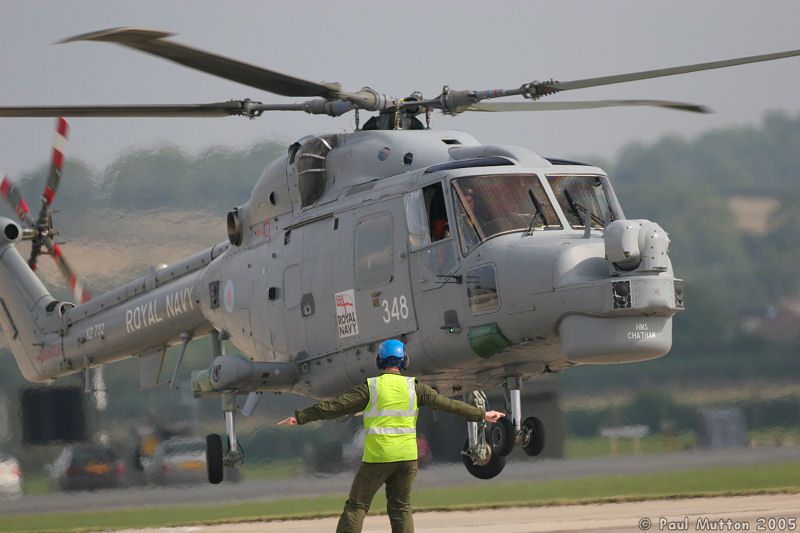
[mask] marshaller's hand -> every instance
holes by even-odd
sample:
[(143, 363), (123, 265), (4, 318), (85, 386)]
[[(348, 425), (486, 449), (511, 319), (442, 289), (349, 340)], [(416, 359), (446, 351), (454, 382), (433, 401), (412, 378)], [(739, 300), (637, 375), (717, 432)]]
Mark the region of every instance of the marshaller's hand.
[(492, 410), (485, 413), (484, 420), (488, 423), (495, 423), (501, 418), (506, 416), (504, 413)]
[(288, 425), (292, 426), (297, 425), (297, 420), (293, 415), (282, 420), (277, 423), (278, 426), (287, 425)]

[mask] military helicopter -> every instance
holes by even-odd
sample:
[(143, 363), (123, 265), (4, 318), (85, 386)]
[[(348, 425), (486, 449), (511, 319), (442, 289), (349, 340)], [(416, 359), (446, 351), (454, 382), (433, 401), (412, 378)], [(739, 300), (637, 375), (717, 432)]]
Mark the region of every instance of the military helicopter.
[[(244, 458), (236, 436), (236, 413), (251, 415), (264, 391), (285, 391), (316, 398), (331, 397), (377, 373), (375, 347), (386, 338), (402, 338), (413, 358), (412, 371), (446, 395), (462, 395), (478, 405), (486, 403), (482, 389), (503, 385), (509, 416), (491, 427), (469, 422), (462, 454), (467, 471), (482, 480), (498, 476), (515, 445), (534, 457), (543, 450), (545, 429), (538, 417), (523, 417), (520, 394), (523, 381), (576, 365), (640, 362), (665, 355), (672, 346), (672, 317), (684, 308), (683, 281), (674, 275), (668, 254), (669, 236), (655, 221), (626, 219), (605, 171), (581, 162), (542, 157), (522, 147), (481, 144), (468, 133), (430, 130), (430, 113), (527, 111), (625, 106), (650, 106), (705, 113), (703, 106), (660, 100), (613, 100), (546, 103), (539, 99), (560, 92), (798, 56), (799, 50), (588, 79), (526, 83), (513, 89), (455, 90), (446, 86), (434, 99), (417, 92), (400, 99), (366, 87), (351, 93), (337, 84), (308, 81), (179, 44), (166, 32), (118, 27), (65, 40), (111, 42), (278, 95), (309, 99), (301, 102), (266, 104), (248, 99), (204, 104), (1, 107), (0, 117), (258, 117), (268, 111), (294, 111), (333, 116), (355, 113), (354, 132), (303, 137), (263, 171), (248, 201), (229, 210), (226, 219), (228, 240), (169, 266), (151, 267), (147, 275), (89, 300), (55, 243), (50, 208), (60, 173), (52, 171), (38, 220), (33, 220), (14, 184), (4, 180), (2, 189), (25, 225), (0, 219), (0, 321), (23, 376), (33, 382), (45, 381), (89, 370), (124, 358), (138, 356), (143, 387), (159, 382), (167, 346), (182, 345), (170, 381), (173, 385), (189, 342), (211, 335), (213, 360), (208, 368), (192, 371), (191, 385), (196, 397), (221, 399), (227, 437), (207, 436), (208, 480), (220, 483), (224, 466), (238, 466)], [(76, 291), (75, 303), (55, 300), (31, 269), (44, 252), (56, 258)], [(27, 263), (14, 246), (22, 239), (32, 239), (34, 254)], [(361, 127), (360, 111), (375, 113)], [(494, 102), (488, 100), (517, 96), (521, 101)], [(228, 339), (237, 352), (226, 353), (223, 341)], [(237, 396), (247, 395), (242, 407), (237, 406)]]

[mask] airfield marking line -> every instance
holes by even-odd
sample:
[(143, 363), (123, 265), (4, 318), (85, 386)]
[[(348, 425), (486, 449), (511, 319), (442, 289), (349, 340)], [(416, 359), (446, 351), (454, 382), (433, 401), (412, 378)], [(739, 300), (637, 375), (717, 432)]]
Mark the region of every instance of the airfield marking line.
[[(477, 532), (486, 533), (549, 533), (570, 531), (623, 532), (641, 532), (639, 524), (644, 517), (652, 521), (650, 531), (659, 531), (659, 518), (676, 522), (688, 517), (689, 531), (695, 531), (694, 526), (698, 518), (731, 520), (749, 523), (751, 531), (757, 531), (756, 518), (796, 518), (800, 523), (800, 494), (767, 495), (659, 500), (632, 502), (542, 507), (523, 507), (469, 511), (417, 512), (414, 516), (416, 531), (435, 533)], [(338, 518), (332, 517), (322, 519), (277, 521), (136, 530), (125, 530), (117, 533), (253, 533), (265, 531), (280, 533), (331, 531), (335, 529)], [(384, 515), (366, 517), (363, 532), (368, 533), (385, 532), (388, 526), (388, 518)]]

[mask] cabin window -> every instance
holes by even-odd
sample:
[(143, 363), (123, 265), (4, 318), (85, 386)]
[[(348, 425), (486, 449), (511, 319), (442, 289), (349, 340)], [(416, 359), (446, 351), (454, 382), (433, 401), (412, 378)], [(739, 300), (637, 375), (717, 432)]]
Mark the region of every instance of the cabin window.
[(533, 174), (513, 174), (515, 175), (475, 176), (457, 178), (452, 181), (456, 220), (460, 235), (462, 253), (467, 254), (480, 243), (496, 235), (517, 231), (524, 231), (528, 229), (562, 229), (561, 224), (550, 202), (538, 177)]
[(470, 309), (473, 314), (481, 314), (493, 312), (499, 309), (499, 298), (497, 288), (495, 267), (491, 264), (488, 264), (479, 266), (468, 271), (466, 278), (466, 284), (468, 300)]
[(391, 213), (387, 211), (362, 218), (357, 224), (356, 233), (355, 260), (355, 283), (357, 288), (361, 288), (382, 285), (391, 281), (393, 273), (393, 223)]
[(600, 176), (550, 175), (548, 180), (559, 203), (570, 225), (574, 228), (585, 228), (584, 220), (589, 217), (592, 228), (603, 228), (605, 224), (618, 218), (611, 201), (611, 192), (606, 179)]

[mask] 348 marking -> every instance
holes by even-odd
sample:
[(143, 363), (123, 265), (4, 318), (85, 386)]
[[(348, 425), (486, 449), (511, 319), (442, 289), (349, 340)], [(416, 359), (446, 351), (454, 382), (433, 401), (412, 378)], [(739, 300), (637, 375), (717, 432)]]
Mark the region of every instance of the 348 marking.
[(381, 301), (382, 313), (382, 318), (384, 322), (388, 324), (393, 320), (406, 320), (409, 315), (409, 311), (405, 295), (401, 295), (400, 297), (393, 297), (390, 304), (389, 299), (384, 299)]

